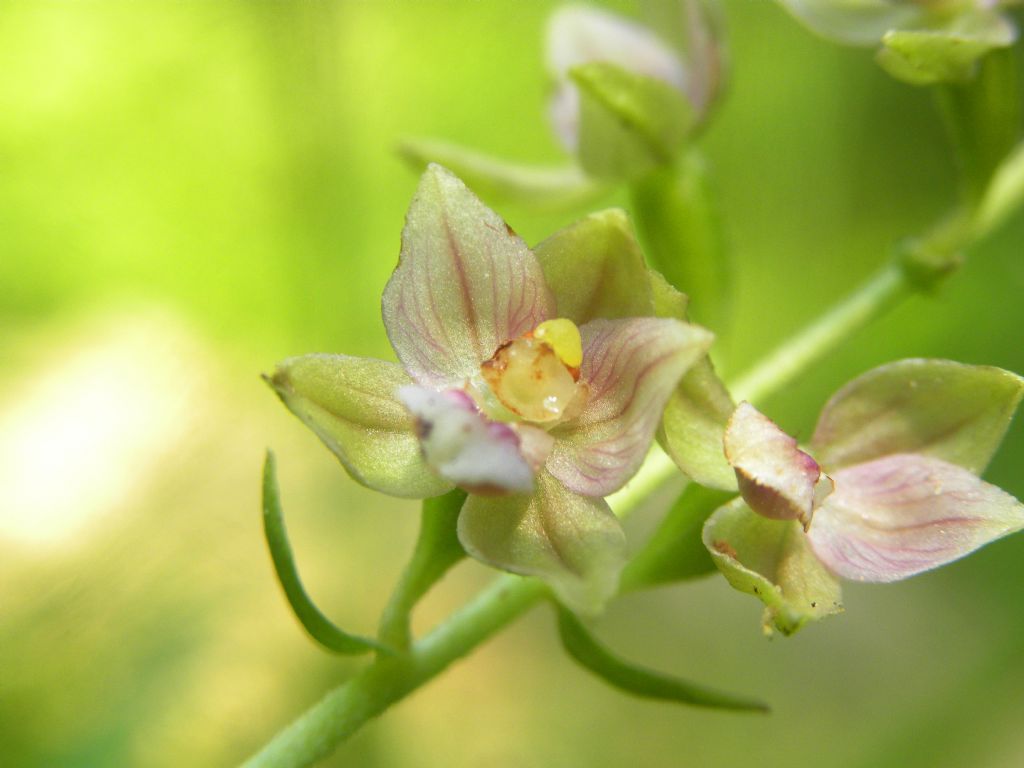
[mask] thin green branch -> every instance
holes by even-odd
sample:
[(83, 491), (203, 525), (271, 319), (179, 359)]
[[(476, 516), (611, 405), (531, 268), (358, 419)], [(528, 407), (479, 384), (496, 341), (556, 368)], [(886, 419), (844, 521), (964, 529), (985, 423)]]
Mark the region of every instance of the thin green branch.
[(762, 360), (732, 385), (730, 389), (737, 401), (762, 401), (779, 390), (870, 322), (889, 310), (913, 292), (902, 267), (897, 264), (887, 264), (852, 294)]

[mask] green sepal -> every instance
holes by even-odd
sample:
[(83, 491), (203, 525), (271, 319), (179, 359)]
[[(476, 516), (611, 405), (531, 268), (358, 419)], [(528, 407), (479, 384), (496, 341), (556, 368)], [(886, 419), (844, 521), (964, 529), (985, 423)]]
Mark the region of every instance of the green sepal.
[(769, 634), (775, 629), (786, 635), (791, 635), (807, 623), (842, 611), (840, 584), (814, 554), (799, 522), (795, 520), (771, 520), (756, 514), (739, 498), (713, 512), (704, 527), (703, 541), (716, 565), (734, 588), (757, 597), (766, 606), (763, 622), (764, 631)]
[(423, 172), (430, 163), (436, 163), (449, 169), (482, 198), (492, 203), (514, 203), (539, 211), (552, 211), (578, 208), (608, 192), (607, 186), (588, 176), (577, 165), (547, 166), (517, 163), (441, 140), (408, 136), (399, 143), (397, 153), (417, 172)]
[(558, 625), (561, 642), (567, 654), (584, 668), (619, 690), (639, 697), (700, 707), (744, 711), (767, 712), (770, 708), (763, 702), (722, 692), (639, 666), (631, 664), (614, 655), (597, 641), (571, 612), (558, 606)]
[(409, 413), (394, 395), (398, 388), (413, 383), (402, 367), (394, 363), (335, 354), (313, 354), (287, 359), (278, 365), (273, 375), (264, 377), (288, 408), (318, 435), (356, 481), (374, 490), (400, 497), (422, 498), (438, 495), (451, 489), (452, 485), (432, 472), (425, 464)]
[(652, 293), (644, 257), (626, 213), (620, 209), (609, 209), (588, 216), (561, 230), (542, 242), (534, 249), (548, 285), (557, 298), (557, 314), (581, 325), (597, 318), (611, 319), (648, 316), (652, 310)]
[(929, 85), (939, 83), (965, 83), (974, 76), (978, 60), (993, 49), (1011, 45), (1015, 36), (1013, 27), (997, 14), (978, 13), (974, 14), (961, 14), (942, 26), (922, 29), (891, 29), (882, 37), (883, 47), (877, 54), (878, 63), (893, 77), (914, 85)]
[(448, 570), (467, 555), (457, 537), (457, 520), (468, 494), (457, 488), (442, 496), (424, 500), (422, 506), (420, 530), (413, 554), (381, 618), (379, 636), (381, 640), (395, 647), (405, 649), (410, 645), (410, 614), (417, 603)]
[[(723, 450), (724, 431), (735, 405), (727, 389), (718, 376), (709, 357), (705, 355), (686, 372), (666, 404), (657, 435), (658, 442), (681, 470), (695, 482), (713, 488), (732, 491), (737, 488), (735, 473), (726, 460)], [(649, 274), (655, 315), (687, 321), (688, 297), (671, 286), (658, 272), (651, 270)]]
[(581, 167), (592, 177), (617, 181), (637, 179), (656, 168), (671, 163), (678, 154), (694, 123), (694, 116), (683, 94), (661, 80), (633, 73), (607, 63), (589, 63), (572, 69), (569, 74), (580, 90), (580, 116), (578, 154)]
[(660, 169), (635, 183), (631, 188), (637, 227), (651, 264), (672, 284), (690, 297), (690, 314), (693, 320), (713, 330), (720, 337), (727, 331), (731, 312), (732, 287), (730, 254), (726, 245), (708, 164), (698, 152), (690, 151), (673, 166)]
[(545, 470), (537, 474), (536, 493), (486, 497), (475, 495), (469, 497), (459, 518), (458, 529), (459, 539), (469, 555), (482, 562), (510, 572), (541, 579), (550, 587), (561, 602), (577, 613), (588, 615), (599, 614), (618, 590), (620, 573), (627, 557), (626, 539), (620, 523), (602, 498), (580, 495), (569, 490)]
[(917, 454), (943, 460), (980, 475), (996, 451), (1024, 394), (1024, 378), (996, 367), (967, 365), (947, 360), (909, 359), (880, 366), (858, 377), (839, 390), (823, 408), (811, 441), (814, 454), (827, 472), (898, 453)]
[(690, 484), (677, 499), (646, 544), (631, 558), (622, 573), (620, 587), (623, 592), (701, 577), (715, 571), (715, 566), (702, 540), (702, 530), (707, 519), (714, 511), (733, 498), (736, 494)]
[(262, 496), (263, 523), (265, 536), (277, 577), (293, 612), (309, 635), (327, 650), (340, 655), (356, 655), (375, 651), (379, 652), (394, 653), (390, 646), (372, 639), (347, 633), (336, 626), (312, 603), (300, 580), (286, 532), (276, 476), (276, 463), (273, 453), (267, 450), (263, 471)]

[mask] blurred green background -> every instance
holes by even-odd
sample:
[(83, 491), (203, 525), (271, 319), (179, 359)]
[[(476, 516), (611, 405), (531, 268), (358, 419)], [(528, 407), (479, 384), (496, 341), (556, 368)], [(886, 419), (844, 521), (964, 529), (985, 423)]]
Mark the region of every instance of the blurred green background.
[[(400, 228), (416, 179), (394, 156), (403, 134), (438, 136), (529, 162), (562, 159), (544, 118), (547, 89), (540, 34), (554, 3), (537, 0), (351, 0), (347, 2), (13, 2), (0, 7), (0, 486), (0, 766), (210, 766), (235, 764), (360, 663), (324, 655), (300, 632), (274, 582), (260, 527), (258, 484), (263, 449), (275, 447), (293, 544), (307, 586), (325, 611), (347, 628), (369, 632), (415, 536), (416, 507), (360, 489), (262, 384), (257, 374), (289, 355), (322, 350), (381, 357), (391, 355), (379, 318), (379, 294), (396, 260)], [(724, 715), (632, 700), (603, 686), (561, 657), (548, 611), (539, 610), (352, 739), (329, 764), (372, 767), (835, 766), (1015, 766), (1024, 764), (1024, 536), (1013, 537), (938, 572), (887, 587), (847, 587), (847, 614), (772, 642), (759, 635), (759, 606), (714, 578), (619, 600), (597, 630), (624, 655), (703, 682), (768, 698), (776, 709), (770, 717)], [(953, 201), (953, 167), (928, 93), (892, 82), (863, 50), (842, 49), (812, 37), (769, 1), (727, 1), (732, 65), (731, 88), (705, 139), (737, 263), (736, 334), (722, 346), (721, 367), (735, 374), (828, 306), (884, 260), (893, 242), (926, 226)], [(788, 428), (806, 437), (824, 397), (854, 374), (900, 356), (939, 356), (1024, 371), (1024, 217), (1016, 216), (937, 296), (913, 300), (829, 357), (765, 408)], [(492, 576), (482, 566), (467, 562), (446, 579), (418, 612), (417, 624), (428, 628)], [(1024, 498), (1024, 425), (1017, 423), (987, 476)], [(543, 215), (503, 206), (505, 218), (532, 243), (585, 212)], [(654, 519), (631, 521), (638, 536)]]

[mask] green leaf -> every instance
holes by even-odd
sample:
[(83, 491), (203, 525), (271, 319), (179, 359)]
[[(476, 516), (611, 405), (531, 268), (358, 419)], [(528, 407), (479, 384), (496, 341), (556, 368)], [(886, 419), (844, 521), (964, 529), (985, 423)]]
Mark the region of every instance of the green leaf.
[(371, 639), (346, 633), (327, 619), (311, 601), (300, 580), (285, 529), (276, 476), (276, 465), (273, 452), (267, 451), (263, 473), (263, 517), (264, 531), (276, 574), (292, 610), (310, 636), (328, 650), (338, 654), (353, 655), (376, 651), (392, 652), (390, 647)]
[(558, 624), (561, 641), (568, 655), (586, 669), (621, 691), (640, 697), (701, 707), (747, 711), (768, 712), (768, 706), (759, 701), (722, 692), (623, 661), (598, 643), (574, 615), (564, 609), (558, 608)]
[(427, 138), (410, 137), (402, 140), (397, 148), (400, 155), (416, 172), (422, 172), (431, 163), (436, 163), (449, 169), (466, 183), (476, 194), (492, 203), (513, 203), (523, 205), (533, 210), (547, 211), (578, 208), (607, 193), (607, 187), (582, 172), (577, 165), (557, 166), (543, 166), (515, 163), (445, 141)]
[(674, 286), (689, 295), (691, 319), (710, 328), (720, 335), (727, 331), (731, 312), (732, 287), (730, 254), (726, 246), (709, 170), (705, 161), (697, 152), (689, 152), (676, 167), (660, 169), (633, 185), (631, 191), (638, 230), (652, 265)]
[(425, 500), (422, 508), (420, 530), (412, 558), (401, 578), (381, 619), (380, 638), (388, 644), (398, 648), (407, 648), (410, 643), (410, 613), (417, 603), (444, 574), (465, 556), (465, 552), (458, 540), (457, 531), (457, 521), (467, 496), (464, 491), (456, 489), (442, 496)]
[(622, 572), (621, 591), (630, 591), (700, 577), (713, 572), (716, 568), (702, 540), (702, 530), (707, 519), (714, 511), (733, 498), (736, 494), (711, 489), (690, 483), (678, 498), (647, 543), (630, 561)]
[(965, 82), (973, 76), (977, 60), (993, 49), (1011, 45), (1015, 38), (1015, 31), (1012, 25), (996, 13), (966, 13), (957, 16), (940, 27), (929, 29), (895, 29), (887, 31), (882, 39), (884, 47), (878, 52), (877, 60), (892, 76), (914, 85), (925, 85), (948, 82)]
[(603, 499), (579, 495), (568, 490), (556, 479), (542, 470), (537, 477), (537, 493), (496, 497), (469, 496), (458, 522), (458, 538), (469, 554), (480, 561), (511, 572), (539, 578), (547, 583), (564, 604), (580, 614), (597, 614), (617, 591), (620, 573), (626, 558), (626, 540), (620, 524)]
[(356, 481), (373, 489), (395, 496), (419, 498), (442, 494), (452, 486), (430, 471), (425, 464), (409, 413), (394, 395), (399, 387), (410, 384), (411, 380), (398, 364), (339, 355), (315, 354), (288, 359), (279, 364), (273, 375), (264, 377), (288, 408), (318, 435)]
[(946, 360), (908, 359), (878, 367), (853, 380), (834, 395), (823, 409), (811, 441), (814, 454), (827, 472), (896, 453), (920, 454), (944, 460), (980, 474), (1000, 444), (1024, 392), (1024, 378), (995, 367), (966, 365)]
[(611, 209), (593, 214), (559, 231), (538, 245), (534, 251), (541, 265), (547, 283), (556, 297), (558, 315), (581, 325), (595, 318), (615, 319), (651, 315), (652, 299), (645, 261), (627, 216), (621, 209)]
[(1020, 142), (1012, 152), (997, 168), (976, 213), (974, 225), (975, 237), (980, 237), (995, 230), (1024, 206), (1024, 142)]
[(682, 94), (664, 81), (630, 72), (607, 63), (589, 63), (572, 69), (569, 74), (580, 90), (580, 119), (578, 152), (581, 165), (588, 174), (600, 179), (621, 180), (635, 179), (658, 167), (672, 163), (694, 123), (692, 111)]
[(739, 498), (715, 511), (705, 525), (703, 535), (704, 543), (718, 568), (735, 589), (755, 596), (766, 605), (763, 625), (766, 633), (771, 633), (772, 627), (789, 636), (807, 623), (842, 611), (840, 585), (815, 555), (799, 523), (794, 520), (770, 520), (756, 514)]

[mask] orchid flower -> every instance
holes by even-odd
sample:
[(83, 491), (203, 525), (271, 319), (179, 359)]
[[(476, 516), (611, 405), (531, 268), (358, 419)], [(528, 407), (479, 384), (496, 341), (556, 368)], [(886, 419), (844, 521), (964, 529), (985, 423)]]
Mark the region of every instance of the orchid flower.
[(338, 355), (311, 355), (283, 361), (269, 380), (286, 405), (322, 438), (355, 480), (375, 490), (402, 497), (427, 498), (459, 486), (469, 493), (458, 520), (458, 536), (468, 554), (495, 567), (544, 579), (564, 603), (580, 613), (595, 613), (615, 591), (626, 552), (623, 530), (603, 498), (623, 486), (643, 462), (666, 402), (684, 373), (706, 353), (713, 335), (677, 319), (652, 317), (658, 277), (647, 270), (620, 211), (594, 215), (544, 242), (535, 253), (454, 175), (433, 164), (423, 176), (406, 218), (399, 263), (383, 293), (383, 323), (400, 364)]
[(841, 610), (838, 578), (868, 582), (892, 582), (944, 565), (996, 539), (1024, 528), (1024, 504), (978, 477), (997, 448), (1024, 393), (1024, 378), (997, 368), (970, 366), (942, 360), (905, 360), (876, 368), (842, 388), (823, 408), (808, 453), (750, 404), (740, 403), (725, 433), (725, 453), (734, 468), (742, 497), (713, 512), (705, 527), (703, 540), (732, 586), (758, 596), (767, 606), (765, 624), (788, 634), (809, 621)]
[(878, 55), (879, 62), (892, 76), (914, 84), (960, 81), (970, 78), (977, 59), (993, 49), (1012, 45), (1018, 36), (1016, 26), (1000, 9), (1016, 0), (779, 0), (790, 13), (814, 32), (839, 42), (854, 45), (881, 45)]

